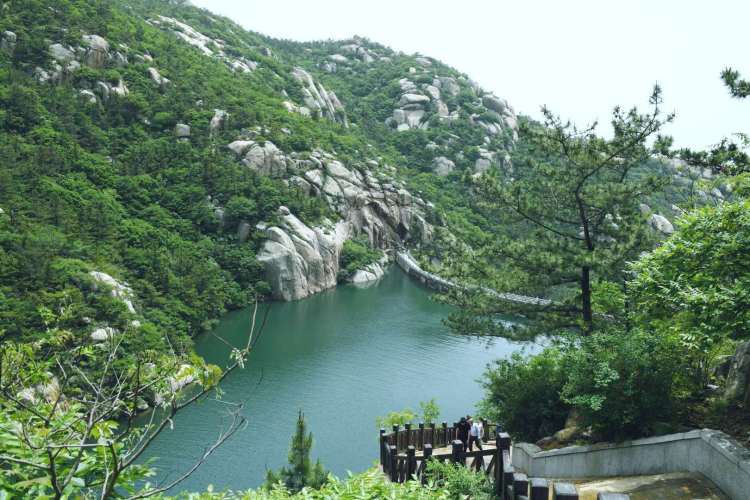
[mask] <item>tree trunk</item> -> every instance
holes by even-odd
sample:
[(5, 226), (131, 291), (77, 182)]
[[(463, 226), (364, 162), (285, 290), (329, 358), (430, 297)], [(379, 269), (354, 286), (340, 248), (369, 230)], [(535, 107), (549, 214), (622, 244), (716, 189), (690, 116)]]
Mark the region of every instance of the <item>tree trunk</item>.
[(590, 269), (588, 266), (583, 266), (581, 270), (581, 283), (582, 305), (582, 313), (584, 325), (584, 333), (587, 335), (591, 333), (593, 329), (593, 316), (591, 300)]

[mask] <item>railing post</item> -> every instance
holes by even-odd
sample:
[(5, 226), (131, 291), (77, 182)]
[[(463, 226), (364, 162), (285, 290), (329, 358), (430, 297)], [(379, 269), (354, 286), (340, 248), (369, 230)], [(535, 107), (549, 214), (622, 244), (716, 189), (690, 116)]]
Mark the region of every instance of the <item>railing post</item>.
[(395, 445), (398, 450), (399, 442), (399, 431), (400, 427), (399, 424), (393, 424), (392, 428), (393, 436), (393, 440), (391, 444)]
[(404, 448), (407, 449), (411, 444), (411, 423), (406, 423), (405, 426), (405, 437)]
[(554, 483), (554, 491), (553, 500), (578, 500), (579, 498), (578, 493), (574, 485), (570, 483)]
[(416, 473), (416, 461), (415, 448), (413, 445), (409, 445), (407, 449), (407, 459), (406, 474), (405, 481), (411, 480), (413, 475)]
[(498, 440), (497, 440), (500, 445), (500, 447), (504, 450), (510, 451), (511, 447), (511, 439), (509, 434), (508, 433), (500, 432), (498, 435)]
[(506, 500), (513, 500), (514, 468), (510, 462), (510, 456), (509, 451), (503, 450), (503, 490)]
[(530, 500), (549, 500), (549, 485), (547, 480), (543, 478), (530, 478)]
[(436, 442), (436, 423), (432, 422), (431, 424), (430, 422), (430, 441), (429, 441), (434, 447), (437, 443)]
[(442, 422), (442, 429), (443, 439), (442, 443), (445, 447), (449, 446), (450, 441), (449, 440), (447, 424), (447, 422)]
[(385, 438), (386, 440), (385, 433), (385, 429), (381, 428), (379, 432), (380, 459), (381, 466), (385, 471)]
[(502, 443), (500, 437), (500, 427), (499, 424), (496, 428), (496, 435), (495, 439), (496, 443), (496, 452), (494, 472), (495, 492), (496, 496), (501, 498), (503, 493), (502, 489), (503, 467), (503, 456)]
[(452, 443), (452, 450), (451, 461), (456, 464), (465, 465), (465, 460), (463, 450), (463, 442), (459, 440), (453, 440)]
[(453, 440), (457, 440), (458, 438), (457, 429), (458, 431), (457, 425), (458, 427), (458, 422), (454, 422), (452, 427), (450, 430), (450, 439)]
[(389, 449), (390, 453), (389, 452), (390, 467), (389, 465), (391, 481), (395, 483), (398, 482), (398, 459), (397, 455), (398, 453), (396, 445), (390, 445)]
[(427, 473), (426, 475), (428, 464), (431, 459), (433, 450), (432, 445), (427, 442), (424, 446), (423, 455), (422, 476), (421, 478), (422, 484), (425, 484), (427, 480)]
[(522, 473), (514, 473), (513, 478), (513, 492), (516, 499), (522, 496), (528, 497), (529, 482), (526, 474)]
[(424, 430), (426, 425), (422, 422), (420, 422), (418, 426), (419, 427), (418, 432), (418, 437), (416, 445), (419, 450), (423, 450), (425, 442), (424, 441), (425, 435)]

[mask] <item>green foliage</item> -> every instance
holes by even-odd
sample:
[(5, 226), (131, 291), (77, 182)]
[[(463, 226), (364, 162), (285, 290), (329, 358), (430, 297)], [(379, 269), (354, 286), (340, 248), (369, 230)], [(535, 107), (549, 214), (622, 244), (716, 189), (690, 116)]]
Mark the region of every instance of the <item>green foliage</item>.
[(575, 407), (582, 417), (584, 426), (591, 426), (595, 436), (607, 440), (617, 440), (648, 435), (656, 423), (672, 420), (672, 389), (679, 362), (674, 344), (670, 339), (639, 331), (626, 332), (614, 331), (605, 333), (599, 333), (575, 342), (567, 349), (565, 362), (566, 380), (561, 394), (564, 401)]
[(385, 428), (386, 430), (390, 429), (395, 425), (403, 427), (404, 424), (413, 422), (417, 419), (418, 415), (409, 409), (404, 409), (406, 410), (389, 412), (387, 415), (376, 418), (376, 424), (378, 428)]
[(557, 349), (549, 348), (536, 355), (524, 357), (517, 353), (507, 359), (499, 360), (489, 365), (482, 379), (485, 396), (479, 405), (480, 412), (489, 419), (498, 423), (504, 431), (509, 433), (517, 439), (532, 442), (549, 435), (562, 428), (570, 408), (568, 404), (562, 400), (560, 394), (567, 380), (563, 364), (563, 354)]
[(274, 485), (281, 484), (291, 492), (296, 493), (307, 487), (318, 489), (328, 481), (328, 475), (319, 460), (313, 464), (310, 455), (313, 443), (312, 433), (307, 433), (304, 416), (300, 410), (295, 433), (292, 439), (288, 457), (289, 467), (284, 467), (277, 473), (268, 470), (265, 488), (273, 489)]
[(445, 489), (449, 494), (450, 498), (469, 498), (475, 500), (489, 500), (495, 498), (493, 486), (488, 477), (484, 472), (477, 472), (468, 467), (448, 462), (443, 462), (436, 460), (431, 460), (427, 467), (426, 474), (430, 482)]
[(339, 280), (342, 281), (349, 277), (357, 271), (366, 267), (371, 264), (380, 260), (383, 255), (381, 251), (371, 247), (368, 240), (364, 237), (359, 237), (345, 241), (340, 256), (340, 265)]
[(679, 344), (694, 387), (702, 388), (707, 381), (710, 362), (719, 353), (728, 339), (750, 339), (750, 257), (746, 250), (750, 242), (750, 202), (741, 201), (696, 210), (682, 218), (674, 235), (661, 246), (632, 265), (635, 276), (629, 286), (632, 297), (632, 317), (637, 324), (673, 339)]
[[(638, 208), (642, 197), (659, 189), (663, 182), (657, 175), (637, 175), (638, 169), (649, 161), (652, 151), (646, 141), (673, 117), (660, 114), (661, 92), (657, 86), (650, 99), (651, 109), (647, 115), (615, 108), (612, 119), (615, 134), (611, 140), (596, 137), (594, 127), (580, 130), (546, 110), (544, 126), (530, 125), (526, 127), (522, 154), (516, 154), (512, 175), (484, 175), (476, 184), (480, 211), (514, 228), (502, 232), (474, 250), (458, 246), (451, 259), (453, 273), (469, 286), (452, 291), (447, 297), (460, 308), (451, 316), (449, 324), (460, 332), (527, 338), (571, 331), (588, 334), (610, 320), (593, 309), (592, 284), (598, 281), (624, 284), (623, 265), (653, 244), (646, 223)], [(501, 291), (511, 290), (533, 296), (553, 299), (555, 304), (514, 304), (484, 292), (487, 287)], [(521, 314), (529, 319), (525, 329), (509, 328), (500, 314)]]
[(408, 408), (401, 411), (393, 411), (384, 416), (376, 417), (376, 424), (378, 428), (390, 429), (395, 425), (402, 427), (408, 423), (414, 423), (417, 421), (427, 424), (432, 423), (437, 423), (440, 416), (440, 409), (435, 398), (425, 401), (419, 402), (420, 413), (418, 414)]
[(428, 401), (423, 401), (419, 403), (419, 406), (421, 415), (421, 419), (420, 421), (426, 424), (437, 423), (440, 417), (440, 409), (435, 398), (433, 398)]
[[(456, 498), (448, 488), (439, 486), (432, 482), (426, 485), (413, 481), (409, 481), (405, 483), (392, 483), (377, 469), (371, 469), (360, 474), (352, 475), (345, 479), (339, 479), (333, 478), (320, 489), (306, 488), (296, 494), (282, 487), (278, 487), (271, 489), (261, 489), (242, 492), (214, 492), (210, 490), (205, 493), (188, 493), (173, 497), (182, 500), (313, 500), (372, 500), (383, 499), (416, 500), (447, 500)], [(168, 497), (154, 497), (159, 499), (163, 499)]]

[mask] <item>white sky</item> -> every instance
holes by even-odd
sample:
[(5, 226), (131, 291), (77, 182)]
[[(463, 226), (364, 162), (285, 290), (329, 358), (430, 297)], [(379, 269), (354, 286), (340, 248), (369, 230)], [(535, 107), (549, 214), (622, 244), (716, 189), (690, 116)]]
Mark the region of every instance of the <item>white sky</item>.
[(746, 0), (512, 0), (428, 0), (193, 0), (194, 4), (229, 17), (245, 27), (274, 37), (305, 41), (330, 38), (337, 39), (360, 35), (407, 53), (418, 52), (441, 60), (466, 73), (485, 88), (508, 100), (516, 111), (538, 117), (540, 105), (545, 104), (557, 113), (583, 125), (595, 119), (606, 123), (614, 104), (645, 106), (653, 84), (658, 81), (664, 91), (665, 109), (677, 111), (676, 122), (668, 131), (680, 146), (705, 147), (736, 131), (750, 132), (750, 98), (742, 101), (731, 99), (719, 78), (720, 69), (731, 65), (750, 77), (750, 1)]

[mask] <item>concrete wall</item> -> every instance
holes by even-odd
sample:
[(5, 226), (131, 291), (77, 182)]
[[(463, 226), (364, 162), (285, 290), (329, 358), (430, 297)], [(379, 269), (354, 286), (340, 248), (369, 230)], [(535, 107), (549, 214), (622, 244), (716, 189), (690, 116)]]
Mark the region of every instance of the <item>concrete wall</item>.
[(438, 276), (423, 270), (415, 260), (411, 256), (408, 252), (397, 252), (396, 257), (396, 262), (402, 270), (412, 277), (416, 279), (429, 288), (440, 291), (446, 291), (456, 286), (456, 285)]
[(526, 443), (514, 445), (512, 453), (512, 464), (532, 477), (567, 478), (601, 477), (657, 474), (676, 472), (699, 472), (711, 480), (726, 494), (735, 500), (745, 500), (750, 498), (750, 451), (722, 432), (705, 429), (683, 433), (636, 440), (614, 444), (607, 443), (584, 446), (574, 446), (555, 450), (543, 451), (535, 445)]

